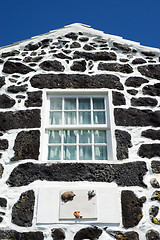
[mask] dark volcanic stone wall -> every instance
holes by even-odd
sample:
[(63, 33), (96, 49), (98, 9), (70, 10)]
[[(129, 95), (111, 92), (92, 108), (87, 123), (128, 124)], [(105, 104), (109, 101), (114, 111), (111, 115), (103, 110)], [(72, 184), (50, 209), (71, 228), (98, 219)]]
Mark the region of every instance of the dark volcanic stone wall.
[[(22, 240), (51, 239), (55, 240), (72, 239), (76, 240), (89, 239), (118, 239), (129, 240), (160, 239), (160, 233), (159, 229), (160, 221), (159, 214), (160, 190), (160, 130), (160, 50), (144, 47), (130, 41), (123, 40), (119, 37), (109, 36), (79, 24), (53, 32), (4, 48), (0, 49), (0, 176), (1, 180), (0, 199), (0, 239), (18, 239)], [(102, 163), (61, 163), (47, 162), (46, 158), (40, 157), (43, 150), (42, 143), (44, 139), (43, 133), (42, 116), (44, 105), (44, 92), (50, 90), (68, 89), (95, 89), (108, 91), (111, 125), (113, 161)], [(85, 224), (76, 228), (65, 225), (37, 225), (36, 220), (38, 196), (38, 189), (44, 182), (47, 184), (64, 182), (66, 183), (85, 182), (98, 183), (102, 186), (106, 183), (115, 183), (118, 187), (121, 205), (122, 217), (119, 226), (106, 226), (96, 223), (92, 226)]]

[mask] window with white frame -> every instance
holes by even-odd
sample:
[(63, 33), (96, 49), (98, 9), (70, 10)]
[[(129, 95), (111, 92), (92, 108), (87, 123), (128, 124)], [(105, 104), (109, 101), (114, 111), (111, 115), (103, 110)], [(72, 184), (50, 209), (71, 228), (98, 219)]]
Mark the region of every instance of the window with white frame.
[(59, 95), (50, 93), (47, 95), (48, 101), (48, 108), (49, 110), (47, 115), (48, 117), (47, 124), (45, 128), (47, 134), (48, 154), (48, 160), (109, 160), (109, 153), (110, 139), (107, 137), (110, 136), (109, 118), (108, 103), (108, 99), (107, 95), (101, 95), (100, 93), (95, 95), (89, 94), (85, 95), (83, 94), (79, 95), (74, 93), (66, 95)]

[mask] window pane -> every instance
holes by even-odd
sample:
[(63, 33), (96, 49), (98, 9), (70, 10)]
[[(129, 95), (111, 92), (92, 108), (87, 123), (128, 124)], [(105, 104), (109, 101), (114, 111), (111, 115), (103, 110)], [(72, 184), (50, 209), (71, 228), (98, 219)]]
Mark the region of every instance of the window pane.
[(62, 98), (51, 98), (50, 101), (50, 109), (53, 110), (62, 110)]
[(64, 160), (76, 160), (76, 146), (64, 146)]
[(56, 112), (50, 112), (50, 116), (49, 123), (52, 125), (58, 125), (62, 124), (62, 112), (61, 111), (59, 112), (54, 111)]
[(91, 124), (91, 113), (89, 112), (79, 112), (79, 124)]
[(79, 108), (80, 110), (87, 109), (91, 109), (90, 104), (90, 98), (79, 98)]
[(79, 143), (91, 143), (92, 142), (92, 138), (91, 131), (89, 130), (79, 130)]
[(54, 131), (49, 131), (49, 143), (61, 143), (61, 131), (56, 130)]
[(105, 109), (104, 104), (104, 98), (93, 98), (93, 109)]
[(94, 149), (95, 160), (107, 160), (107, 146), (95, 146)]
[(76, 112), (65, 112), (64, 115), (64, 123), (67, 124), (76, 124)]
[(48, 159), (51, 160), (61, 160), (61, 146), (49, 146), (48, 149)]
[(95, 130), (94, 133), (94, 143), (107, 143), (106, 135), (106, 131), (104, 130)]
[(76, 131), (72, 130), (65, 130), (64, 133), (64, 143), (76, 143)]
[(92, 160), (92, 147), (90, 146), (79, 146), (79, 160)]
[(94, 125), (95, 124), (105, 124), (106, 123), (105, 118), (105, 112), (93, 112)]
[(76, 99), (74, 98), (65, 98), (64, 103), (64, 109), (67, 110), (76, 110)]

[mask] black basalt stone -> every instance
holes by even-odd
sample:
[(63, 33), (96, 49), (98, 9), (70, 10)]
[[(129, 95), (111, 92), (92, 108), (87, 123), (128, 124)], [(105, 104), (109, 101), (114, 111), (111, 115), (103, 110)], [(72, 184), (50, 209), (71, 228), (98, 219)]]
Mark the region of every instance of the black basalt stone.
[(74, 61), (72, 66), (70, 67), (72, 71), (77, 71), (84, 72), (86, 69), (86, 61), (84, 60), (80, 61)]
[(35, 232), (18, 232), (14, 230), (2, 230), (1, 228), (0, 233), (0, 239), (9, 240), (7, 239), (14, 240), (43, 240), (44, 238), (43, 233), (39, 231)]
[(71, 32), (65, 35), (66, 38), (69, 38), (73, 40), (77, 40), (78, 36), (79, 35), (73, 32)]
[(59, 228), (55, 228), (51, 230), (52, 239), (55, 240), (64, 240), (65, 238), (65, 231), (64, 233), (63, 229)]
[(3, 95), (0, 95), (0, 108), (5, 108), (3, 109), (8, 108), (10, 108), (14, 106), (15, 104), (15, 100), (13, 99), (9, 96), (5, 94), (1, 94)]
[(152, 178), (150, 181), (151, 186), (154, 188), (160, 188), (160, 185), (156, 178)]
[(101, 60), (106, 61), (115, 60), (117, 59), (117, 55), (113, 52), (102, 51), (93, 53), (87, 52), (81, 52), (75, 51), (73, 57), (75, 59), (83, 58), (87, 60), (99, 61)]
[(160, 64), (150, 64), (148, 65), (140, 66), (138, 67), (138, 71), (143, 75), (147, 77), (148, 77), (160, 80)]
[(115, 122), (117, 126), (148, 126), (159, 127), (160, 125), (160, 111), (156, 111), (154, 112), (150, 110), (140, 110), (136, 108), (130, 108), (126, 109), (122, 108), (115, 108), (114, 110)]
[(146, 60), (145, 60), (142, 58), (135, 58), (132, 62), (132, 64), (142, 64), (147, 63)]
[(113, 105), (118, 106), (127, 104), (126, 103), (126, 101), (123, 93), (114, 91), (112, 93), (112, 101)]
[(80, 36), (79, 41), (84, 42), (86, 42), (90, 39), (87, 37), (81, 37)]
[(50, 71), (63, 72), (65, 68), (64, 67), (61, 62), (57, 61), (58, 60), (51, 61), (47, 60), (49, 61), (45, 61), (40, 64), (40, 66), (43, 70), (48, 71)]
[(75, 235), (74, 238), (74, 240), (79, 240), (88, 239), (92, 240), (96, 239), (98, 240), (102, 233), (102, 229), (99, 228), (95, 226), (93, 227), (89, 227), (80, 229)]
[(0, 198), (0, 207), (2, 207), (6, 208), (7, 206), (7, 200), (4, 198)]
[(128, 148), (132, 147), (131, 138), (130, 134), (128, 132), (119, 130), (115, 130), (115, 134), (117, 143), (117, 158), (118, 160), (122, 160), (128, 158)]
[(80, 48), (82, 46), (77, 42), (73, 42), (70, 46), (70, 48)]
[(143, 158), (145, 157), (151, 159), (149, 158), (156, 157), (160, 157), (160, 144), (156, 143), (152, 144), (142, 144), (139, 149), (138, 151), (138, 155)]
[(14, 56), (19, 54), (20, 52), (17, 50), (13, 50), (13, 51), (1, 53), (3, 54), (0, 56), (4, 58)]
[(28, 98), (25, 102), (25, 106), (28, 107), (41, 107), (42, 105), (42, 91), (35, 91), (33, 92), (27, 92)]
[(28, 128), (39, 128), (41, 124), (40, 111), (39, 109), (35, 109), (33, 110), (29, 110), (13, 111), (15, 112), (10, 111), (4, 112), (0, 112), (0, 131), (5, 131), (11, 129)]
[(89, 51), (95, 50), (96, 49), (92, 46), (88, 44), (85, 44), (83, 48), (84, 50)]
[(117, 231), (107, 230), (106, 228), (106, 231), (108, 234), (116, 239), (123, 240), (139, 240), (139, 236), (137, 232), (133, 231), (123, 232)]
[(32, 57), (28, 56), (30, 57), (25, 57), (23, 61), (26, 62), (37, 62), (41, 60), (43, 58), (39, 56), (40, 57)]
[(33, 87), (41, 89), (46, 88), (50, 89), (59, 88), (65, 89), (66, 88), (105, 88), (123, 90), (123, 86), (120, 82), (119, 78), (118, 77), (114, 75), (104, 74), (94, 75), (74, 74), (39, 74), (33, 76), (30, 81), (32, 86)]
[(114, 47), (115, 47), (121, 50), (126, 52), (131, 51), (131, 48), (130, 48), (126, 45), (115, 42), (113, 42)]
[(157, 174), (160, 173), (160, 161), (152, 161), (151, 164), (151, 166), (153, 173)]
[(19, 62), (14, 62), (8, 61), (4, 63), (3, 70), (1, 70), (5, 73), (11, 74), (15, 73), (26, 74), (32, 71), (34, 71), (33, 69)]
[(25, 46), (24, 51), (33, 51), (38, 49), (41, 45), (40, 41), (39, 43), (33, 44), (31, 44), (31, 43)]
[(18, 86), (15, 85), (9, 86), (7, 89), (8, 92), (12, 93), (16, 93), (23, 92), (27, 91), (28, 87), (28, 85), (26, 84)]
[(21, 195), (17, 203), (15, 203), (12, 209), (12, 223), (16, 224), (17, 225), (23, 227), (30, 227), (32, 226), (32, 222), (34, 209), (35, 197), (34, 192), (33, 190), (29, 190), (21, 194)]
[(4, 77), (0, 77), (0, 89), (4, 84), (5, 86), (5, 77), (3, 76)]
[(120, 186), (137, 186), (146, 187), (143, 181), (143, 176), (147, 173), (146, 163), (142, 161), (133, 162), (121, 164), (106, 164), (74, 163), (65, 163), (53, 164), (55, 163), (47, 164), (35, 164), (30, 162), (28, 163), (20, 164), (16, 167), (14, 169), (10, 175), (8, 181), (7, 179), (7, 184), (12, 187), (16, 187), (25, 186), (37, 180), (56, 181), (64, 181), (68, 182), (77, 181), (102, 182), (110, 182), (114, 181)]
[(144, 95), (156, 96), (160, 96), (160, 83), (157, 83), (153, 85), (147, 85), (143, 87), (142, 91)]
[(160, 234), (156, 231), (157, 230), (151, 229), (147, 231), (146, 236), (146, 240), (160, 240)]
[(148, 129), (149, 130), (142, 131), (141, 136), (146, 137), (144, 138), (149, 138), (153, 140), (160, 140), (160, 130)]
[(132, 98), (131, 101), (131, 105), (134, 106), (155, 106), (159, 103), (158, 102), (156, 99), (147, 97), (141, 97), (137, 98)]
[(122, 218), (123, 226), (126, 228), (134, 227), (137, 226), (143, 216), (142, 211), (142, 207), (143, 205), (141, 199), (138, 198), (134, 193), (135, 192), (129, 191), (124, 191), (124, 189), (121, 193), (121, 197), (122, 211)]
[(57, 58), (64, 59), (72, 60), (71, 59), (73, 58), (69, 56), (61, 52), (61, 53), (54, 54), (53, 56)]
[(131, 95), (135, 95), (139, 92), (138, 91), (134, 89), (130, 89), (126, 91)]
[(100, 37), (97, 37), (92, 40), (98, 43), (107, 43), (107, 40)]
[(23, 131), (19, 132), (16, 138), (15, 143), (13, 149), (15, 152), (14, 156), (11, 160), (11, 161), (15, 161), (27, 159), (33, 159), (38, 160), (39, 152), (40, 138), (40, 134), (39, 130), (33, 130), (29, 131)]
[(0, 139), (0, 150), (4, 150), (8, 149), (8, 140), (6, 139)]
[(146, 79), (141, 77), (130, 77), (128, 78), (127, 79), (125, 83), (126, 86), (132, 87), (136, 88), (141, 86), (142, 84), (150, 82)]
[(3, 174), (4, 168), (2, 164), (0, 162), (0, 179), (1, 179)]
[(155, 55), (155, 53), (150, 51), (141, 51), (142, 54), (146, 56), (150, 56), (154, 57)]
[(106, 63), (100, 62), (98, 66), (98, 70), (107, 71), (111, 71), (120, 72), (128, 74), (133, 72), (133, 68), (128, 64), (111, 63)]

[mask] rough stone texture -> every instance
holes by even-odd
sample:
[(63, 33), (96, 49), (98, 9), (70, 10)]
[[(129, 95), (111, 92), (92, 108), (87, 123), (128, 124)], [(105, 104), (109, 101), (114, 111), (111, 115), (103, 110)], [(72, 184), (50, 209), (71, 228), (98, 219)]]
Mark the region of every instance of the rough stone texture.
[(153, 140), (160, 140), (160, 130), (148, 129), (149, 130), (142, 131), (141, 136), (152, 139)]
[(98, 43), (107, 43), (107, 40), (102, 38), (102, 37), (99, 36), (95, 38), (92, 40)]
[(0, 88), (5, 85), (5, 77), (3, 76), (4, 77), (0, 77)]
[(113, 43), (114, 47), (115, 47), (121, 50), (126, 52), (131, 51), (131, 48), (130, 48), (126, 45), (120, 43), (114, 42)]
[(26, 45), (24, 49), (24, 51), (33, 51), (38, 49), (41, 45), (40, 43), (33, 44), (29, 43), (31, 44)]
[(84, 42), (86, 42), (90, 39), (87, 37), (81, 37), (80, 36), (79, 41)]
[(118, 160), (122, 160), (127, 158), (129, 157), (128, 154), (128, 148), (132, 147), (131, 138), (130, 134), (128, 132), (119, 130), (115, 130), (115, 134), (117, 143), (117, 158)]
[(5, 94), (1, 94), (3, 95), (0, 95), (0, 108), (10, 108), (14, 106), (15, 104), (15, 100), (13, 99), (9, 96)]
[(82, 46), (77, 42), (73, 42), (70, 46), (70, 48), (80, 48)]
[(33, 87), (41, 89), (46, 88), (50, 89), (57, 88), (63, 88), (61, 89), (70, 88), (105, 88), (123, 90), (123, 86), (120, 82), (119, 78), (117, 76), (113, 75), (106, 74), (92, 75), (91, 76), (82, 74), (39, 74), (34, 76), (33, 76), (30, 81), (32, 86)]
[(116, 54), (114, 52), (110, 52), (102, 51), (93, 53), (83, 52), (75, 51), (73, 57), (74, 59), (83, 58), (87, 60), (99, 61), (101, 60), (105, 61), (116, 60), (117, 58)]
[(100, 62), (98, 66), (98, 70), (107, 71), (111, 71), (120, 72), (128, 74), (133, 72), (133, 68), (128, 64), (111, 63), (106, 63)]
[(156, 230), (150, 229), (151, 230), (147, 231), (146, 236), (146, 240), (160, 240), (160, 235)]
[(124, 108), (117, 108), (115, 109), (114, 110), (115, 122), (117, 126), (148, 126), (159, 127), (160, 125), (160, 111), (156, 111), (154, 112), (150, 110), (141, 110), (134, 108), (122, 109)]
[(48, 71), (50, 71), (63, 72), (65, 68), (64, 67), (61, 62), (57, 61), (58, 60), (51, 61), (47, 60), (49, 61), (45, 61), (40, 64), (40, 66), (43, 70)]
[(128, 93), (132, 95), (136, 95), (138, 92), (138, 91), (134, 89), (131, 89), (127, 90)]
[(52, 56), (62, 59), (66, 59), (70, 60), (73, 59), (69, 56), (63, 53), (57, 53), (59, 54), (55, 54)]
[(6, 139), (0, 139), (0, 150), (3, 150), (8, 149), (8, 140)]
[(160, 161), (152, 161), (151, 164), (152, 169), (153, 173), (157, 174), (160, 173)]
[(0, 207), (5, 207), (6, 209), (7, 205), (7, 200), (4, 198), (0, 198)]
[(152, 65), (154, 64), (150, 64), (148, 65), (140, 66), (138, 67), (138, 71), (143, 75), (147, 77), (148, 77), (160, 80), (160, 64), (156, 64)]
[(150, 56), (154, 57), (155, 55), (155, 53), (150, 51), (142, 51), (141, 53), (146, 56)]
[(5, 73), (11, 74), (15, 73), (26, 74), (32, 71), (34, 71), (33, 69), (28, 66), (25, 65), (19, 62), (14, 62), (8, 61), (4, 63), (3, 70), (1, 70)]
[(154, 188), (160, 188), (160, 185), (156, 178), (152, 178), (150, 181), (151, 186)]
[(152, 96), (160, 96), (160, 83), (157, 83), (153, 85), (148, 85), (144, 87), (143, 87), (142, 91), (144, 95), (145, 94)]
[(138, 151), (138, 155), (143, 158), (146, 158), (144, 157), (151, 159), (149, 158), (156, 157), (160, 157), (160, 144), (156, 143), (152, 144), (142, 144), (139, 149)]
[(4, 168), (2, 164), (0, 162), (0, 179), (1, 179), (3, 174)]
[(65, 232), (60, 228), (56, 228), (58, 229), (52, 229), (51, 232), (53, 233), (51, 233), (53, 240), (64, 240), (65, 238)]
[(147, 61), (142, 58), (135, 58), (132, 62), (132, 64), (140, 64), (147, 63)]
[(21, 195), (17, 203), (15, 203), (12, 209), (12, 223), (16, 224), (17, 225), (23, 227), (30, 227), (32, 226), (32, 222), (34, 209), (35, 197), (34, 192), (33, 190), (29, 190), (21, 194)]
[(142, 217), (143, 217), (142, 210), (143, 203), (142, 200), (137, 197), (134, 193), (135, 192), (130, 191), (126, 190), (128, 191), (123, 190), (121, 193), (121, 197), (122, 211), (122, 218), (123, 226), (126, 228), (133, 227), (137, 226)]
[(74, 239), (75, 240), (80, 240), (87, 239), (92, 240), (96, 239), (98, 240), (102, 233), (102, 230), (99, 228), (95, 226), (94, 227), (90, 227), (84, 228), (80, 230), (75, 234)]
[(146, 163), (142, 161), (136, 161), (138, 162), (133, 162), (121, 164), (101, 164), (79, 163), (75, 163), (67, 164), (69, 163), (47, 164), (39, 164), (29, 163), (21, 164), (14, 168), (7, 181), (7, 184), (13, 187), (17, 187), (27, 185), (37, 180), (56, 181), (78, 181), (105, 182), (109, 182), (116, 181), (117, 185), (124, 186), (137, 186), (146, 187), (143, 181), (143, 176), (147, 173)]
[(151, 199), (153, 201), (158, 200), (160, 203), (160, 191), (156, 191), (152, 194)]
[(92, 46), (88, 44), (85, 44), (83, 48), (84, 50), (89, 51), (95, 50), (96, 49)]
[(33, 92), (27, 92), (28, 98), (25, 102), (25, 106), (28, 107), (41, 107), (42, 105), (42, 91), (35, 91)]
[(43, 233), (39, 231), (35, 232), (18, 232), (14, 230), (0, 230), (0, 239), (13, 240), (43, 240), (44, 238)]
[(40, 134), (39, 130), (33, 130), (29, 131), (23, 131), (19, 132), (16, 138), (15, 143), (13, 149), (15, 152), (14, 156), (11, 160), (11, 161), (15, 161), (27, 159), (31, 159), (38, 160), (39, 153), (40, 139)]
[(142, 84), (150, 82), (146, 79), (141, 77), (130, 77), (126, 80), (125, 85), (127, 86), (136, 88), (141, 86)]
[(74, 61), (72, 66), (70, 67), (72, 71), (77, 71), (84, 72), (86, 69), (86, 61), (84, 60), (80, 61)]
[(25, 85), (17, 86), (13, 85), (8, 87), (7, 90), (8, 92), (12, 93), (16, 93), (23, 92), (27, 91), (28, 87), (28, 85), (27, 84), (23, 84)]
[(69, 38), (73, 40), (77, 40), (78, 36), (76, 33), (72, 32), (69, 33), (64, 36), (67, 38)]
[(156, 217), (159, 211), (159, 207), (157, 206), (152, 205), (150, 209), (149, 210), (149, 215), (152, 217)]
[(1, 53), (3, 54), (0, 56), (4, 58), (14, 56), (19, 54), (20, 52), (17, 50), (13, 50), (13, 51)]
[(123, 233), (125, 232), (122, 232), (118, 231), (106, 230), (106, 231), (108, 234), (116, 239), (123, 240), (139, 240), (139, 236), (137, 232), (131, 231)]
[(112, 101), (113, 105), (118, 106), (127, 104), (126, 103), (126, 101), (123, 93), (114, 91), (112, 93)]
[(43, 58), (41, 56), (37, 57), (32, 57), (28, 56), (30, 57), (25, 57), (23, 61), (26, 62), (37, 62), (41, 60)]
[(134, 106), (155, 106), (159, 103), (158, 102), (156, 99), (147, 97), (141, 97), (137, 98), (132, 98), (131, 101), (131, 105)]
[(33, 109), (35, 110), (30, 110), (22, 111), (24, 110), (18, 111), (13, 111), (15, 112), (10, 111), (6, 112), (0, 112), (0, 131), (5, 131), (11, 129), (28, 128), (39, 128), (41, 124), (40, 111), (39, 109)]

